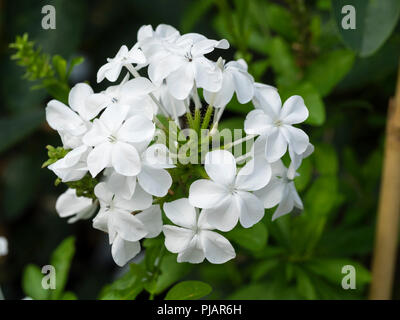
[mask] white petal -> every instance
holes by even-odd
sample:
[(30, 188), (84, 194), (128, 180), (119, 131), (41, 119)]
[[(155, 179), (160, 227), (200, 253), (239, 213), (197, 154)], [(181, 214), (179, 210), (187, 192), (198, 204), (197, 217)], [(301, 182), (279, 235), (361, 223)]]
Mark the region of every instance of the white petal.
[(253, 194), (249, 192), (240, 191), (237, 195), (238, 201), (240, 204), (240, 217), (239, 217), (241, 225), (245, 228), (249, 228), (260, 221), (264, 215), (264, 210), (262, 202)]
[(96, 196), (100, 201), (101, 204), (104, 205), (109, 205), (111, 202), (114, 195), (107, 187), (106, 183), (102, 182), (101, 182), (97, 184), (94, 189), (94, 192)]
[(235, 184), (237, 189), (248, 191), (253, 191), (258, 190), (264, 187), (269, 181), (271, 177), (271, 166), (265, 161), (251, 160), (240, 170), (237, 176)]
[(129, 106), (125, 105), (118, 105), (112, 104), (114, 105), (109, 106), (102, 114), (100, 117), (100, 121), (106, 126), (111, 133), (116, 133), (116, 132), (121, 126), (127, 115), (129, 111)]
[(286, 125), (281, 128), (283, 133), (289, 144), (289, 147), (292, 148), (295, 153), (300, 154), (304, 153), (306, 150), (309, 144), (309, 139), (307, 134), (302, 130), (289, 125)]
[(7, 255), (8, 253), (8, 242), (6, 238), (0, 236), (0, 257), (3, 256)]
[(205, 257), (203, 249), (201, 247), (201, 243), (199, 243), (199, 241), (198, 236), (195, 236), (190, 243), (186, 249), (182, 252), (178, 254), (177, 260), (180, 264), (182, 262), (199, 263), (203, 262)]
[(56, 202), (55, 208), (60, 217), (64, 218), (65, 217), (69, 217), (78, 213), (92, 206), (92, 199), (84, 197), (77, 197), (75, 189), (69, 189), (59, 196)]
[(148, 166), (144, 165), (141, 171), (138, 176), (138, 181), (139, 183), (145, 191), (153, 195), (158, 197), (162, 197), (166, 195), (168, 191), (172, 184), (172, 179), (169, 173), (164, 169), (155, 169)]
[(247, 103), (253, 98), (254, 92), (254, 80), (252, 76), (246, 72), (245, 71), (241, 71), (237, 70), (239, 71), (233, 72), (232, 71), (233, 81), (235, 85), (235, 89), (237, 96), (239, 102), (243, 104)]
[(123, 198), (115, 197), (115, 198), (114, 202), (117, 207), (130, 212), (133, 211), (142, 210), (146, 209), (150, 207), (152, 203), (152, 196), (143, 190), (140, 186), (141, 185), (137, 185), (134, 192), (132, 196), (129, 200), (127, 200)]
[[(93, 90), (88, 84), (84, 83), (78, 83), (70, 90), (68, 99), (68, 103), (71, 108), (82, 116), (85, 111), (85, 101), (89, 95), (93, 94)], [(86, 119), (84, 120), (88, 120), (90, 119)]]
[(106, 183), (109, 190), (117, 196), (118, 196), (127, 200), (132, 198), (133, 195), (135, 190), (136, 184), (136, 177), (130, 177), (119, 174), (118, 173), (114, 171), (108, 178)]
[(307, 107), (305, 106), (303, 98), (299, 96), (291, 96), (291, 97), (287, 99), (282, 108), (281, 113), (281, 119), (287, 124), (295, 124), (303, 122), (308, 118), (309, 113)]
[(140, 142), (154, 138), (155, 127), (154, 123), (147, 118), (141, 115), (137, 115), (127, 119), (118, 132), (118, 139), (127, 142)]
[(164, 225), (162, 229), (165, 236), (165, 246), (170, 252), (174, 253), (178, 253), (184, 251), (188, 246), (194, 235), (194, 230), (179, 227), (170, 225)]
[(282, 103), (278, 91), (273, 87), (267, 85), (256, 83), (254, 87), (254, 92), (253, 103), (256, 108), (264, 111), (271, 118), (275, 120), (279, 117), (281, 111)]
[(101, 208), (99, 212), (93, 220), (93, 228), (97, 229), (106, 233), (108, 233), (108, 223), (109, 213), (102, 209)]
[(272, 123), (273, 125), (273, 123), (271, 118), (261, 110), (252, 110), (246, 117), (244, 124), (244, 129), (247, 135), (248, 134), (269, 135), (273, 129)]
[(222, 81), (222, 74), (221, 69), (215, 66), (211, 61), (204, 57), (199, 57), (201, 58), (197, 58), (193, 61), (194, 65), (194, 72), (197, 88), (203, 88), (208, 91), (215, 92), (219, 91), (221, 89)]
[(90, 130), (83, 136), (82, 140), (86, 145), (90, 146), (94, 146), (98, 145), (107, 141), (111, 133), (107, 127), (98, 119), (94, 119), (93, 124)]
[(83, 120), (77, 114), (64, 104), (56, 100), (52, 100), (47, 104), (46, 111), (46, 119), (50, 127), (55, 130), (60, 131), (66, 131), (71, 134), (77, 136), (83, 134), (87, 129), (87, 128)]
[(156, 90), (156, 88), (152, 83), (151, 81), (146, 78), (142, 77), (138, 77), (130, 80), (123, 84), (121, 88), (121, 95), (123, 96), (132, 97), (143, 96), (148, 94)]
[(293, 210), (294, 204), (293, 198), (290, 196), (289, 195), (288, 191), (287, 193), (281, 201), (274, 213), (272, 217), (272, 220), (274, 220), (280, 217), (289, 213)]
[(172, 96), (179, 100), (182, 100), (187, 98), (194, 85), (194, 72), (192, 63), (188, 62), (183, 64), (180, 68), (171, 73), (167, 78), (167, 86), (169, 91)]
[(127, 143), (122, 142), (118, 142), (113, 145), (111, 159), (111, 163), (117, 173), (127, 176), (135, 176), (140, 172), (141, 168), (141, 164), (140, 157), (135, 147)]
[(113, 226), (116, 230), (119, 236), (121, 236), (124, 240), (131, 241), (137, 241), (145, 237), (148, 233), (147, 229), (141, 221), (134, 215), (130, 213), (119, 211), (110, 212), (110, 216), (111, 222)]
[(285, 193), (286, 184), (283, 179), (273, 178), (267, 186), (255, 192), (256, 196), (262, 201), (265, 208), (271, 208), (277, 205), (282, 199)]
[(199, 208), (210, 208), (218, 206), (229, 197), (229, 192), (226, 187), (209, 180), (203, 179), (195, 181), (191, 185), (189, 191), (189, 200), (192, 205)]
[(170, 54), (158, 60), (154, 60), (149, 66), (148, 70), (148, 74), (151, 81), (156, 84), (161, 84), (162, 80), (166, 78), (173, 72), (178, 69), (186, 63), (186, 60), (182, 57), (175, 55)]
[(111, 104), (110, 99), (106, 94), (102, 93), (96, 93), (91, 95), (86, 98), (84, 107), (81, 111), (80, 113), (85, 120), (89, 120), (94, 118), (95, 117), (104, 109)]
[(111, 155), (113, 151), (113, 149), (112, 144), (108, 142), (104, 142), (104, 143), (97, 145), (89, 154), (87, 159), (87, 163), (88, 169), (93, 177), (96, 177), (98, 173), (108, 166), (110, 166), (111, 160)]
[(233, 96), (235, 89), (233, 82), (232, 75), (229, 73), (224, 73), (223, 78), (220, 90), (217, 92), (212, 92), (205, 90), (203, 92), (204, 97), (207, 103), (215, 107), (216, 108), (220, 108), (225, 106), (229, 103)]
[(207, 230), (203, 230), (200, 232), (200, 236), (205, 256), (208, 261), (215, 264), (221, 264), (226, 262), (232, 259), (236, 256), (234, 249), (228, 240), (224, 237), (216, 232), (211, 231)]
[(204, 166), (207, 173), (212, 180), (218, 183), (223, 185), (228, 186), (232, 184), (235, 178), (236, 174), (236, 162), (234, 156), (229, 152), (225, 150), (216, 150), (207, 153), (205, 157), (205, 162)]
[(209, 225), (221, 231), (226, 232), (232, 230), (236, 225), (238, 221), (240, 213), (240, 204), (236, 196), (231, 196), (228, 198), (218, 206), (203, 210), (202, 209), (202, 214), (206, 216), (204, 218)]
[(149, 208), (144, 210), (136, 215), (136, 216), (145, 226), (148, 232), (146, 238), (153, 238), (158, 236), (162, 230), (162, 217), (160, 207), (159, 205), (154, 205)]
[(135, 257), (140, 251), (141, 249), (139, 241), (135, 241), (133, 242), (124, 240), (121, 236), (117, 236), (113, 242), (111, 253), (112, 251), (112, 256), (116, 264), (121, 267), (125, 265), (128, 261)]
[(285, 153), (287, 149), (287, 145), (288, 143), (285, 137), (282, 133), (282, 128), (275, 130), (273, 133), (268, 136), (267, 141), (265, 152), (266, 154), (266, 159), (270, 162), (274, 162), (282, 158)]
[(182, 227), (191, 229), (195, 227), (197, 222), (196, 219), (196, 211), (194, 207), (190, 204), (187, 198), (183, 198), (170, 202), (165, 203), (163, 207), (165, 213), (168, 218), (175, 224)]

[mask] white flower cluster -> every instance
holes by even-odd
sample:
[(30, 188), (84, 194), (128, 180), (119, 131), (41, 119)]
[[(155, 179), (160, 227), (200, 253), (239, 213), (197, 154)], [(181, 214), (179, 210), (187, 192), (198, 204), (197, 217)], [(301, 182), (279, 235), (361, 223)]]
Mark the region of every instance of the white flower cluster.
[[(205, 259), (212, 263), (223, 263), (235, 257), (235, 252), (228, 240), (215, 230), (226, 232), (232, 230), (239, 222), (245, 228), (251, 227), (263, 218), (265, 208), (277, 207), (273, 219), (303, 207), (293, 181), (303, 158), (313, 151), (307, 135), (293, 125), (303, 122), (308, 116), (308, 111), (301, 96), (292, 96), (282, 105), (279, 94), (275, 88), (257, 83), (247, 71), (247, 65), (244, 60), (225, 62), (220, 57), (216, 63), (204, 56), (216, 49), (226, 49), (230, 46), (226, 40), (211, 40), (197, 33), (181, 34), (169, 25), (159, 25), (155, 30), (150, 26), (142, 26), (138, 33), (138, 42), (129, 50), (125, 45), (97, 71), (97, 82), (108, 80), (115, 83), (123, 70), (129, 71), (120, 83), (96, 94), (87, 83), (78, 83), (70, 90), (68, 106), (54, 99), (47, 104), (46, 113), (48, 124), (60, 135), (66, 155), (48, 166), (63, 183), (79, 182), (87, 177), (96, 181), (93, 197), (78, 196), (75, 188), (70, 188), (57, 199), (56, 209), (61, 217), (68, 217), (70, 222), (90, 218), (98, 211), (93, 221), (93, 227), (108, 233), (113, 258), (120, 267), (140, 253), (140, 239), (157, 237), (163, 231), (166, 249), (178, 255), (178, 262), (200, 263)], [(189, 111), (191, 101), (198, 110), (201, 106), (198, 88), (203, 89), (203, 96), (208, 105), (216, 109), (213, 128), (216, 127), (224, 109), (235, 93), (238, 101), (243, 104), (252, 101), (256, 109), (248, 114), (244, 124), (246, 134), (257, 137), (253, 147), (253, 158), (238, 170), (237, 162), (231, 152), (222, 149), (211, 151), (205, 157), (204, 168), (209, 178), (195, 180), (188, 188), (187, 197), (168, 202), (161, 201), (169, 192), (173, 182), (170, 171), (175, 165), (167, 146), (155, 140), (157, 127), (161, 128), (157, 116), (162, 115), (173, 120), (180, 127), (180, 117)], [(288, 149), (291, 161), (289, 168), (285, 167), (281, 159)], [(140, 76), (139, 71), (147, 68), (148, 78)]]

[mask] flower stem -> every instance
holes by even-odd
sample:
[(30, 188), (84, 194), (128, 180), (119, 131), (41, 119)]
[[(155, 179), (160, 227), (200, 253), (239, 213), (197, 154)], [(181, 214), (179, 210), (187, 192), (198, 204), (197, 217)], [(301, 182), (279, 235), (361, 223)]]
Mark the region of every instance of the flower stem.
[(211, 118), (211, 116), (213, 112), (213, 106), (211, 105), (209, 105), (207, 109), (204, 117), (203, 120), (201, 127), (201, 129), (207, 129), (209, 125)]
[[(157, 281), (160, 274), (161, 269), (160, 269), (162, 261), (165, 255), (165, 246), (161, 244), (161, 248), (158, 256), (155, 261), (155, 269), (152, 277), (152, 281), (156, 282)], [(150, 292), (149, 300), (154, 300), (155, 295), (155, 291)], [(155, 286), (154, 290), (157, 288)]]
[(194, 124), (194, 128), (193, 129), (197, 132), (199, 132), (201, 119), (201, 110), (199, 109), (195, 109), (194, 121), (193, 126)]
[(248, 135), (243, 138), (237, 140), (227, 144), (221, 147), (221, 149), (229, 149), (236, 145), (240, 144), (249, 140), (253, 139), (256, 135)]

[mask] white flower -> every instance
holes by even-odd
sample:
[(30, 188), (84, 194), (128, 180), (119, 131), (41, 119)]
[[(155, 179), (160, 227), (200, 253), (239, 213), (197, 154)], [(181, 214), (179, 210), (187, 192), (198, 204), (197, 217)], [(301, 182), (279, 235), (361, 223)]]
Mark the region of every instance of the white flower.
[(206, 222), (204, 213), (198, 213), (198, 209), (194, 208), (189, 202), (187, 198), (182, 198), (169, 203), (164, 203), (164, 210), (168, 218), (178, 226), (168, 225), (163, 225), (163, 231), (165, 238), (165, 246), (171, 252), (178, 253), (177, 262), (201, 263), (205, 259), (214, 264), (222, 264), (235, 257), (235, 253), (234, 249), (228, 240), (216, 232), (210, 230), (214, 229)]
[(183, 115), (186, 113), (186, 109), (185, 104), (189, 105), (189, 99), (178, 100), (171, 95), (167, 87), (165, 80), (164, 80), (157, 90), (156, 95), (159, 99), (164, 108), (167, 113), (165, 116), (170, 117), (174, 119)]
[(0, 237), (0, 257), (3, 256), (7, 255), (8, 253), (8, 242), (6, 238), (1, 236)]
[(137, 38), (139, 45), (143, 52), (146, 58), (146, 63), (150, 63), (155, 60), (160, 59), (166, 56), (169, 52), (167, 48), (169, 44), (175, 42), (179, 38), (180, 34), (175, 28), (169, 25), (163, 24), (159, 24), (154, 31), (151, 25), (145, 25), (141, 27), (138, 31)]
[(290, 153), (290, 157), (292, 160), (289, 166), (288, 171), (288, 176), (291, 180), (295, 178), (297, 169), (299, 168), (301, 164), (303, 159), (306, 158), (314, 152), (314, 147), (310, 142), (305, 150), (302, 154), (298, 154), (292, 153), (290, 149), (289, 151), (291, 154)]
[(113, 105), (120, 105), (118, 106), (126, 105), (130, 107), (129, 115), (141, 114), (151, 119), (157, 111), (157, 106), (148, 94), (158, 89), (146, 78), (140, 77), (129, 80), (129, 73), (119, 85), (109, 87), (103, 92), (90, 95), (86, 101), (86, 108), (89, 109), (93, 117), (98, 115), (102, 110)]
[(293, 179), (295, 177), (289, 178), (287, 168), (283, 164), (281, 160), (279, 160), (271, 164), (272, 170), (272, 177), (269, 183), (263, 188), (255, 192), (257, 196), (263, 203), (265, 208), (271, 208), (278, 205), (272, 217), (272, 221), (292, 211), (294, 207), (303, 210), (303, 204), (296, 190)]
[(144, 116), (138, 115), (126, 119), (129, 109), (127, 105), (112, 105), (103, 112), (99, 119), (95, 119), (92, 128), (83, 138), (84, 143), (90, 146), (94, 146), (94, 148), (89, 154), (87, 160), (88, 169), (94, 178), (101, 170), (107, 167), (113, 167), (118, 173), (128, 176), (133, 176), (138, 174), (141, 169), (140, 157), (138, 152), (132, 143), (142, 142), (147, 140), (151, 140), (155, 131), (154, 123)]
[(209, 104), (217, 108), (224, 107), (229, 103), (235, 91), (236, 93), (238, 101), (242, 104), (249, 102), (253, 98), (254, 88), (254, 79), (247, 71), (247, 63), (242, 59), (235, 61), (231, 61), (225, 64), (220, 57), (216, 64), (222, 69), (222, 84), (221, 89), (217, 92), (211, 92), (204, 90), (204, 98)]
[(189, 201), (193, 206), (206, 209), (202, 213), (207, 215), (207, 222), (216, 228), (222, 231), (228, 231), (234, 228), (240, 218), (241, 226), (248, 228), (260, 221), (264, 215), (264, 210), (261, 201), (251, 192), (262, 188), (267, 184), (271, 176), (271, 170), (270, 166), (253, 160), (249, 162), (237, 173), (235, 159), (230, 152), (223, 150), (218, 150), (207, 153), (205, 160), (205, 169), (211, 180), (207, 180), (203, 179), (195, 181), (190, 187), (189, 194)]
[(166, 146), (161, 144), (154, 144), (141, 153), (141, 163), (142, 165), (140, 173), (136, 176), (127, 176), (121, 175), (114, 171), (108, 174), (107, 187), (114, 193), (125, 199), (131, 198), (136, 188), (136, 181), (143, 189), (143, 190), (152, 195), (159, 197), (165, 196), (172, 184), (172, 179), (166, 168), (173, 168), (174, 166), (168, 154), (169, 152)]
[(66, 154), (65, 157), (48, 166), (49, 169), (51, 170), (64, 182), (76, 181), (82, 179), (86, 174), (88, 170), (87, 167), (87, 156), (91, 149), (87, 146), (83, 145), (74, 149)]
[(69, 96), (69, 107), (57, 100), (52, 100), (47, 104), (46, 111), (46, 120), (51, 128), (58, 131), (63, 142), (64, 148), (71, 149), (78, 147), (82, 145), (82, 136), (87, 132), (91, 125), (90, 120), (93, 118), (88, 114), (85, 103), (88, 97), (94, 93), (90, 86), (84, 83), (79, 83), (71, 89)]
[(256, 110), (251, 111), (247, 116), (245, 122), (245, 132), (248, 134), (255, 134), (267, 137), (265, 147), (265, 153), (266, 157), (269, 162), (274, 162), (281, 158), (286, 152), (288, 145), (293, 154), (300, 154), (305, 151), (309, 143), (309, 139), (306, 133), (300, 129), (294, 127), (291, 125), (300, 123), (306, 120), (309, 114), (303, 100), (300, 96), (293, 96), (288, 99), (282, 107), (280, 96), (274, 88), (267, 86), (260, 86), (256, 88), (253, 100)]
[(68, 188), (63, 194), (61, 194), (58, 198), (56, 202), (56, 210), (61, 218), (69, 217), (68, 223), (73, 223), (79, 220), (85, 220), (90, 218), (95, 212), (98, 206), (96, 201), (86, 197), (78, 197), (76, 194), (76, 190)]
[(101, 67), (98, 71), (97, 76), (97, 83), (101, 82), (105, 78), (112, 82), (116, 81), (118, 78), (122, 69), (125, 65), (132, 64), (142, 64), (146, 62), (146, 59), (143, 53), (136, 44), (130, 51), (124, 44), (119, 50), (115, 57), (106, 59), (108, 62)]
[[(137, 187), (131, 200), (126, 200), (121, 198), (109, 191), (104, 183), (98, 183), (95, 188), (95, 194), (98, 198), (100, 202), (100, 211), (93, 221), (93, 227), (109, 234), (109, 241), (112, 246), (112, 256), (117, 265), (122, 266), (135, 256), (140, 252), (140, 245), (139, 241), (143, 238), (150, 238), (155, 237), (161, 232), (162, 226), (161, 211), (159, 206), (151, 205), (152, 199), (147, 196), (140, 187)], [(137, 210), (144, 210), (134, 214), (132, 213)]]
[(168, 47), (169, 53), (164, 57), (160, 59), (154, 60), (150, 63), (148, 70), (149, 77), (155, 84), (161, 84), (162, 80), (166, 79), (168, 90), (176, 99), (181, 100), (187, 98), (194, 85), (212, 92), (216, 92), (221, 88), (222, 76), (221, 70), (212, 62), (203, 56), (211, 52), (216, 48), (227, 49), (230, 44), (224, 39), (220, 41), (211, 40), (199, 34), (191, 33), (182, 36)]

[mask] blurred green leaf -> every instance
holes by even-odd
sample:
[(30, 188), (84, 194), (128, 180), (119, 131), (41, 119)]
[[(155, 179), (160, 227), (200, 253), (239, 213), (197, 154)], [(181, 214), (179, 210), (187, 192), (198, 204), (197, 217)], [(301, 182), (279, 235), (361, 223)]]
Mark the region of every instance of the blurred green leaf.
[(315, 160), (315, 164), (316, 168), (320, 174), (327, 175), (336, 175), (338, 171), (338, 161), (337, 154), (335, 150), (332, 145), (326, 144), (316, 144), (315, 149), (313, 156)]
[(51, 292), (52, 299), (59, 299), (65, 287), (67, 281), (71, 263), (75, 252), (75, 237), (68, 237), (60, 244), (52, 254), (51, 263), (54, 267), (56, 271), (56, 289)]
[(61, 80), (66, 81), (67, 71), (67, 64), (66, 60), (59, 55), (54, 55), (52, 59), (52, 62), (54, 67), (57, 72), (58, 75)]
[(144, 268), (140, 265), (135, 264), (131, 264), (129, 269), (122, 277), (115, 281), (111, 284), (104, 287), (100, 295), (100, 300), (134, 300), (137, 296), (143, 289), (143, 280), (146, 276), (146, 272)]
[[(376, 1), (378, 0), (337, 0), (332, 1), (333, 13), (334, 18), (341, 37), (347, 46), (358, 52), (362, 56), (368, 56), (372, 54), (382, 46), (394, 29), (400, 16), (400, 2), (396, 0)], [(356, 22), (356, 28), (345, 30), (342, 26), (342, 20), (345, 15), (341, 13), (342, 9), (346, 5), (351, 5), (355, 8)]]
[(44, 276), (38, 266), (30, 264), (25, 267), (23, 274), (22, 281), (22, 285), (25, 295), (35, 300), (47, 300), (51, 291), (43, 289), (42, 284), (42, 280)]
[(157, 281), (155, 292), (156, 295), (162, 292), (170, 286), (184, 277), (190, 271), (191, 265), (187, 263), (178, 263), (176, 260), (176, 255), (166, 254), (162, 261), (161, 268), (161, 273)]
[(72, 292), (68, 291), (62, 294), (64, 295), (61, 296), (61, 300), (78, 300), (77, 296)]
[(354, 54), (349, 50), (336, 50), (325, 53), (312, 62), (312, 64), (307, 68), (305, 78), (308, 81), (312, 83), (322, 97), (328, 95), (341, 80), (346, 76), (353, 66), (354, 60)]
[(294, 19), (290, 11), (283, 6), (272, 3), (266, 3), (266, 8), (265, 12), (266, 16), (265, 18), (267, 23), (271, 30), (275, 31), (286, 39), (292, 41), (296, 39), (298, 32), (296, 28), (294, 23)]
[(199, 281), (184, 281), (177, 284), (170, 289), (166, 295), (165, 300), (195, 300), (200, 299), (206, 296), (212, 292), (212, 288), (209, 284)]
[(311, 280), (307, 273), (300, 268), (301, 267), (296, 267), (295, 269), (295, 273), (298, 293), (306, 299), (311, 300), (316, 299), (317, 297), (317, 293), (316, 293), (314, 285)]
[(280, 263), (279, 259), (276, 259), (273, 258), (260, 262), (257, 263), (252, 270), (251, 276), (253, 281), (258, 281), (268, 274), (280, 265)]
[(4, 151), (20, 141), (33, 132), (45, 119), (44, 115), (44, 111), (39, 109), (34, 109), (36, 110), (27, 111), (19, 115), (10, 117), (6, 117), (0, 118), (0, 152), (4, 152)]
[(244, 228), (238, 225), (232, 230), (224, 234), (225, 237), (235, 242), (241, 246), (249, 250), (256, 251), (260, 250), (266, 246), (267, 242), (268, 234), (266, 227), (261, 221), (250, 228)]
[(181, 22), (181, 26), (180, 31), (183, 33), (193, 32), (193, 28), (200, 19), (210, 10), (213, 5), (215, 1), (213, 0), (204, 0), (202, 1), (195, 1), (190, 3), (184, 13)]

